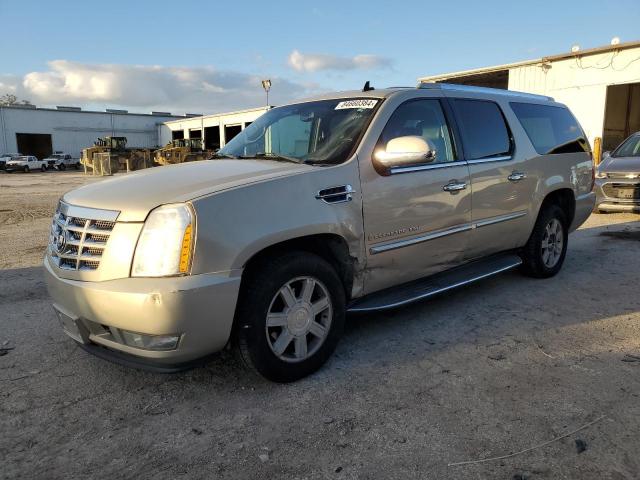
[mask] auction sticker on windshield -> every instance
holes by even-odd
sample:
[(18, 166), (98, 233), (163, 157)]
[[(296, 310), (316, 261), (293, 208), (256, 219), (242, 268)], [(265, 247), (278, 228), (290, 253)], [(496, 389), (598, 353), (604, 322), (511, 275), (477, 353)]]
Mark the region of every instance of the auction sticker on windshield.
[(378, 101), (374, 99), (357, 99), (344, 101), (339, 102), (335, 108), (335, 110), (344, 109), (359, 109), (363, 108), (366, 109), (370, 109), (374, 108)]

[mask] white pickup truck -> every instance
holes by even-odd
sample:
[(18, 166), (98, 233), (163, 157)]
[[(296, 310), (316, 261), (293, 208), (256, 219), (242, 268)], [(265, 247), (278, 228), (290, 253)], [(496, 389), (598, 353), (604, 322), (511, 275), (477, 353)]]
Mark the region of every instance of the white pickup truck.
[(13, 159), (7, 162), (5, 166), (5, 170), (9, 173), (16, 171), (23, 171), (25, 174), (38, 169), (44, 172), (47, 170), (47, 164), (45, 160), (40, 160), (34, 156), (20, 156)]
[(67, 168), (73, 167), (77, 170), (80, 166), (80, 162), (79, 158), (73, 158), (70, 154), (66, 154), (62, 152), (55, 152), (44, 160), (47, 164), (48, 169), (55, 168), (61, 171), (63, 171)]
[(18, 153), (2, 153), (4, 154), (0, 154), (0, 170), (4, 170), (7, 162), (22, 156), (22, 154)]

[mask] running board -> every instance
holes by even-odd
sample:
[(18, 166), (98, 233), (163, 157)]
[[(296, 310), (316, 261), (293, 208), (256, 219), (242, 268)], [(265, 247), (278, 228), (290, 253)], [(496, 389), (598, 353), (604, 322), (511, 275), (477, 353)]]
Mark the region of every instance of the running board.
[(463, 265), (447, 271), (367, 295), (355, 300), (349, 305), (347, 310), (352, 313), (391, 309), (409, 304), (438, 294), (460, 286), (466, 285), (490, 276), (509, 270), (522, 264), (521, 258), (516, 253), (504, 253)]

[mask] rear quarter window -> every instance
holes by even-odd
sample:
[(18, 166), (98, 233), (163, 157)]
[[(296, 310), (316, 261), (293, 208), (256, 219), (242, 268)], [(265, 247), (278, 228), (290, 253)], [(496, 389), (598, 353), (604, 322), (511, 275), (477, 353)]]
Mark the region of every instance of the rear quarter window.
[(590, 148), (583, 131), (575, 118), (567, 108), (558, 106), (511, 102), (511, 107), (533, 145), (537, 153), (542, 155), (583, 152), (589, 152)]
[(467, 99), (453, 99), (452, 103), (461, 133), (466, 160), (481, 159), (509, 155), (512, 148), (511, 135), (501, 110), (495, 102), (483, 100)]

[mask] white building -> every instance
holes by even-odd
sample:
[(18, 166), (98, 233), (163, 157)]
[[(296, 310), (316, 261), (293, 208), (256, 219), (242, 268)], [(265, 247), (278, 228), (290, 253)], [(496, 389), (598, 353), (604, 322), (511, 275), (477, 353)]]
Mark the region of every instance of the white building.
[(180, 117), (164, 112), (153, 112), (149, 114), (129, 113), (123, 110), (86, 111), (76, 107), (58, 107), (54, 109), (17, 106), (0, 107), (0, 153), (18, 152), (27, 155), (34, 155), (39, 158), (43, 158), (55, 151), (61, 151), (79, 157), (83, 148), (91, 146), (98, 137), (111, 136), (127, 136), (127, 147), (148, 147), (153, 148), (159, 145), (159, 126), (166, 122)]
[(419, 82), (442, 82), (499, 88), (552, 96), (556, 101), (566, 104), (576, 116), (584, 129), (592, 145), (599, 143), (596, 138), (602, 139), (602, 151), (611, 150), (630, 134), (640, 130), (640, 41), (614, 44), (608, 46), (585, 50), (574, 47), (573, 52), (514, 63), (419, 78)]
[(222, 147), (243, 129), (268, 110), (270, 107), (257, 108), (225, 113), (194, 117), (168, 121), (161, 125), (159, 134), (160, 144), (164, 145), (172, 140), (186, 138), (201, 138), (205, 149), (215, 150)]

